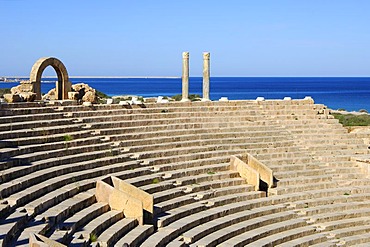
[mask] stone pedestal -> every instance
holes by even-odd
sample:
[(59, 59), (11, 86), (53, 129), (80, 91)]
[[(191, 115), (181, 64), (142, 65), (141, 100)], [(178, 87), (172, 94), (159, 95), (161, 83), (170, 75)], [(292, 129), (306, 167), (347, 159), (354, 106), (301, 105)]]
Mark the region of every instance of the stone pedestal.
[(190, 101), (189, 98), (189, 52), (183, 52), (182, 55), (183, 60), (182, 67), (182, 102), (186, 102)]
[(210, 101), (209, 90), (210, 92), (210, 53), (208, 52), (204, 52), (203, 55), (203, 96), (202, 101)]

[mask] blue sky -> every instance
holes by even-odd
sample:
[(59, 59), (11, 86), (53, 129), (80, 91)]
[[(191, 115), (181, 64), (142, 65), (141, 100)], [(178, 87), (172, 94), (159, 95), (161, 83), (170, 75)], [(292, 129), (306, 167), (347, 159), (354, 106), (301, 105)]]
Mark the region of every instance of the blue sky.
[[(151, 76), (181, 76), (181, 52), (190, 51), (190, 76), (202, 76), (202, 52), (207, 51), (211, 52), (211, 76), (370, 76), (370, 0), (253, 0), (231, 0), (227, 1), (195, 0), (178, 1), (174, 0), (141, 0), (137, 1), (113, 0), (108, 1), (88, 0), (65, 0), (61, 1), (27, 0), (0, 0), (0, 75), (28, 75), (33, 64), (38, 58), (46, 56), (55, 56), (64, 62), (70, 75)], [(50, 68), (45, 71), (44, 75), (53, 75), (54, 71)]]

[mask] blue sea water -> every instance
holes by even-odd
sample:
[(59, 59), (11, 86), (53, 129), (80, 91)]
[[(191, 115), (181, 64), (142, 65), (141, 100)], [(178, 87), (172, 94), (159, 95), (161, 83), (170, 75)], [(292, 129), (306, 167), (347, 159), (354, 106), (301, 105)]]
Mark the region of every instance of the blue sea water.
[[(316, 103), (322, 103), (333, 109), (343, 108), (350, 111), (364, 109), (370, 111), (370, 77), (211, 77), (210, 90), (210, 96), (212, 100), (216, 100), (222, 97), (227, 97), (230, 99), (254, 99), (260, 96), (265, 97), (265, 99), (282, 99), (287, 96), (291, 97), (294, 99), (300, 99), (309, 96), (313, 97)], [(140, 95), (145, 97), (154, 96), (170, 96), (181, 93), (181, 78), (74, 78), (70, 78), (73, 84), (82, 82), (90, 85), (90, 86), (111, 96), (118, 95)], [(202, 94), (202, 77), (190, 77), (189, 93), (194, 94)], [(50, 89), (55, 87), (55, 79), (46, 78), (42, 84), (42, 92), (47, 93)], [(17, 83), (6, 83), (0, 82), (0, 88), (8, 88), (19, 84)]]

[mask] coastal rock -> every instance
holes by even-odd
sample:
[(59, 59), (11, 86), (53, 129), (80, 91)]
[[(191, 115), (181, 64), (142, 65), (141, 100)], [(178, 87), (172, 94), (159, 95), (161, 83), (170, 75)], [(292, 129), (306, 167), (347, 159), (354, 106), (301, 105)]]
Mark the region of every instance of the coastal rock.
[(54, 89), (56, 88), (52, 89), (46, 94), (41, 98), (44, 100), (53, 100), (55, 99), (56, 89)]
[(35, 101), (36, 97), (37, 94), (32, 92), (23, 92), (18, 95), (21, 97), (21, 100), (27, 102), (31, 102)]
[(21, 102), (22, 100), (22, 99), (19, 94), (4, 94), (3, 96), (6, 101), (6, 102), (10, 103)]
[(90, 102), (95, 103), (97, 100), (96, 94), (94, 89), (94, 92), (90, 91), (86, 92), (84, 96), (82, 97), (82, 101), (86, 102)]

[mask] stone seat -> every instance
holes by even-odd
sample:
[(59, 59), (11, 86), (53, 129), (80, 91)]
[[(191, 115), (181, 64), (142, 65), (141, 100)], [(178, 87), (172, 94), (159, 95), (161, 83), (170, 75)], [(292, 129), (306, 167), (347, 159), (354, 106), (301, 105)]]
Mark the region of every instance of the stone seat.
[(86, 225), (82, 226), (79, 230), (74, 233), (72, 241), (71, 241), (70, 245), (74, 246), (81, 245), (88, 245), (93, 242), (97, 240), (99, 235), (111, 226), (117, 222), (124, 218), (123, 212), (121, 211), (114, 210), (110, 210), (87, 223)]
[[(85, 154), (85, 159), (88, 159), (90, 153), (99, 153), (105, 152), (103, 150), (110, 150), (111, 146), (109, 143), (99, 143), (101, 142), (82, 146), (71, 147), (67, 147), (63, 146), (59, 149), (52, 150), (48, 151), (43, 151), (28, 153), (12, 157), (13, 162), (13, 167), (7, 169), (3, 174), (1, 182), (3, 183), (19, 177), (24, 176), (30, 173), (35, 172), (47, 168), (54, 165), (62, 165), (68, 162), (68, 158), (76, 156), (76, 162), (82, 159), (77, 155)], [(51, 162), (46, 164), (45, 165), (45, 161)]]
[(333, 246), (337, 246), (334, 244), (335, 245), (330, 245), (334, 243), (326, 242), (328, 241), (327, 236), (321, 233), (314, 233), (314, 234), (303, 236), (278, 244), (277, 247), (285, 247), (304, 246), (320, 246), (324, 247)]
[[(152, 193), (153, 189), (151, 188), (148, 189), (145, 185), (140, 188), (153, 195), (154, 199), (154, 203), (158, 204), (159, 203), (179, 197), (183, 195), (188, 194), (191, 192), (195, 193), (208, 190), (245, 184), (245, 180), (241, 178), (228, 178), (230, 179), (214, 180), (208, 181), (181, 186), (176, 186), (176, 184), (172, 184), (168, 183), (168, 188), (160, 190), (159, 189), (153, 192)], [(163, 185), (156, 186), (163, 188)]]
[[(50, 143), (55, 142), (59, 142), (64, 141), (66, 137), (66, 133), (60, 133), (58, 134), (49, 135), (43, 136), (35, 136), (31, 139), (28, 137), (9, 139), (5, 139), (0, 142), (0, 144), (1, 148), (2, 148), (6, 147), (15, 149), (16, 148), (21, 148), (22, 146), (33, 145), (41, 145)], [(79, 130), (79, 131), (71, 132), (68, 133), (68, 136), (74, 140), (91, 137), (92, 130)]]
[[(219, 216), (220, 212), (218, 208), (217, 209), (209, 210), (211, 215), (207, 217), (203, 214), (204, 219), (200, 218), (202, 223), (187, 230), (186, 232), (182, 233), (183, 241), (187, 244), (191, 244), (208, 235), (225, 228), (241, 222), (277, 213), (285, 211), (287, 209), (282, 205), (270, 205), (268, 206), (251, 208), (251, 209), (239, 211), (229, 211)], [(228, 205), (231, 210), (233, 205)]]
[(300, 219), (295, 219), (295, 215), (291, 212), (287, 212), (283, 211), (255, 218), (250, 219), (243, 221), (213, 232), (204, 237), (189, 246), (214, 246), (218, 244), (228, 246), (231, 244), (247, 244), (256, 240), (272, 234), (303, 226), (305, 226), (306, 222)]
[[(58, 206), (60, 210), (55, 210), (54, 208), (50, 208), (49, 211), (44, 212), (44, 215), (38, 217), (33, 220), (38, 224), (30, 224), (29, 226), (33, 228), (34, 231), (35, 227), (38, 231), (38, 232), (44, 234), (51, 227), (53, 226), (49, 224), (56, 221), (47, 221), (52, 218), (57, 219), (62, 218), (65, 214), (71, 212), (92, 203), (95, 199), (95, 197), (89, 193), (82, 193), (70, 199), (63, 202), (64, 205), (67, 205), (68, 212), (64, 210), (60, 211), (61, 205)], [(28, 239), (28, 233), (21, 235), (27, 225), (27, 222), (30, 220), (26, 212), (15, 211), (15, 212), (8, 216), (4, 221), (10, 223), (4, 224), (2, 222), (2, 232), (7, 233), (3, 239), (0, 238), (3, 241), (3, 245), (7, 246), (11, 241), (17, 240), (19, 233), (22, 237), (20, 240)]]
[(344, 210), (346, 211), (338, 212), (334, 212), (322, 214), (313, 215), (308, 217), (306, 217), (307, 222), (310, 223), (314, 223), (315, 225), (325, 223), (323, 222), (328, 222), (332, 221), (332, 222), (344, 219), (353, 218), (367, 217), (370, 216), (370, 209), (368, 208), (359, 208), (361, 209)]
[[(192, 203), (188, 203), (182, 206), (171, 207), (173, 208), (168, 207), (168, 210), (163, 210), (164, 208), (160, 203), (155, 206), (159, 208), (157, 216), (157, 227), (163, 227), (169, 225), (178, 220), (182, 218), (198, 212), (203, 211), (207, 212), (208, 209), (238, 202), (251, 200), (263, 197), (266, 193), (257, 191), (255, 192), (252, 191), (247, 193), (246, 192), (228, 195), (221, 195), (217, 197), (207, 198), (204, 200), (200, 199)], [(248, 191), (248, 187), (244, 187), (247, 189)], [(163, 212), (160, 215), (159, 212)]]
[[(110, 150), (105, 150), (101, 151), (97, 151), (73, 155), (61, 158), (57, 158), (45, 159), (34, 163), (30, 166), (15, 167), (16, 169), (8, 169), (4, 175), (9, 176), (18, 176), (18, 177), (7, 182), (0, 185), (0, 192), (3, 198), (20, 191), (26, 188), (37, 184), (48, 179), (53, 178), (57, 175), (62, 175), (83, 170), (87, 168), (93, 168), (105, 165), (107, 165), (100, 161), (108, 161), (110, 160), (104, 157), (112, 157)], [(118, 160), (113, 156), (113, 161), (120, 161), (129, 159), (128, 155), (122, 154), (124, 155), (116, 155)], [(22, 174), (15, 174), (15, 172), (22, 173)], [(74, 162), (74, 166), (70, 164)], [(24, 175), (25, 176), (19, 177), (20, 175)]]
[(305, 176), (289, 178), (280, 178), (277, 184), (277, 186), (287, 186), (304, 184), (325, 182), (329, 182), (332, 180), (332, 176), (330, 175), (317, 175), (315, 176)]
[[(64, 148), (65, 149), (73, 147), (90, 145), (91, 144), (101, 143), (101, 137), (87, 136), (81, 139), (75, 139), (70, 135), (67, 136), (72, 140), (64, 141), (64, 140), (53, 142), (48, 142), (40, 144), (30, 144), (16, 147), (6, 148), (0, 148), (0, 158), (12, 158), (20, 155), (24, 155), (31, 152), (52, 151), (50, 150), (60, 149)], [(67, 137), (62, 137), (65, 138)]]
[[(218, 188), (205, 191), (201, 191), (190, 193), (186, 195), (179, 196), (162, 202), (156, 203), (156, 207), (155, 212), (160, 217), (170, 211), (184, 206), (193, 203), (200, 201), (204, 201), (207, 206), (213, 206), (217, 203), (219, 204), (226, 203), (226, 197), (227, 193), (241, 194), (250, 198), (260, 197), (265, 193), (259, 192), (254, 192), (253, 187), (248, 185), (243, 184), (241, 185), (234, 185), (223, 188)], [(174, 220), (170, 217), (167, 219), (157, 221), (162, 227), (164, 224), (168, 224), (169, 220)], [(230, 200), (236, 200), (233, 196)], [(238, 198), (242, 199), (243, 197)]]
[(3, 124), (10, 123), (16, 123), (32, 121), (52, 120), (64, 119), (65, 118), (64, 113), (50, 113), (46, 114), (36, 114), (18, 115), (14, 115), (2, 116), (1, 119)]
[(70, 132), (74, 132), (80, 130), (83, 125), (81, 124), (69, 124), (66, 126), (57, 126), (47, 127), (28, 129), (24, 129), (5, 131), (0, 132), (0, 137), (2, 140), (20, 138), (24, 137), (43, 136), (51, 135), (55, 134), (64, 133), (66, 134)]
[(248, 123), (252, 123), (256, 122), (247, 117), (241, 117), (215, 118), (211, 117), (193, 118), (195, 119), (183, 117), (185, 118), (178, 118), (174, 119), (170, 118), (156, 119), (149, 119), (130, 121), (115, 121), (95, 122), (89, 123), (92, 127), (97, 129), (112, 128), (123, 128), (135, 126), (140, 126), (163, 125), (176, 124), (180, 123), (185, 124), (185, 123), (190, 124), (194, 123), (201, 124), (211, 123), (216, 124), (221, 122), (224, 123), (229, 123), (227, 122), (236, 123), (244, 122)]
[[(137, 167), (137, 162), (120, 163), (110, 164), (101, 164), (99, 161), (93, 160), (94, 166), (90, 166), (90, 169), (84, 169), (75, 171), (70, 173), (66, 173), (57, 177), (53, 177), (43, 181), (31, 186), (24, 183), (25, 188), (17, 193), (13, 193), (5, 199), (12, 207), (24, 205), (40, 197), (46, 193), (50, 192), (68, 184), (75, 183), (77, 187), (79, 181), (86, 179), (97, 177), (111, 173), (133, 168)], [(82, 166), (82, 168), (86, 168), (86, 166)], [(134, 171), (130, 171), (134, 174)]]
[(143, 164), (150, 166), (155, 166), (163, 164), (167, 164), (179, 162), (183, 162), (201, 159), (204, 159), (216, 157), (230, 157), (230, 155), (241, 154), (239, 153), (244, 153), (247, 151), (243, 149), (238, 149), (240, 150), (224, 150), (210, 151), (198, 153), (194, 153), (186, 154), (180, 156), (178, 155), (159, 158), (150, 158), (143, 160)]
[[(229, 171), (229, 163), (220, 164), (214, 164), (196, 167), (175, 170), (171, 171), (167, 171), (166, 173), (158, 173), (154, 171), (150, 174), (125, 180), (125, 181), (134, 185), (138, 187), (146, 186), (146, 188), (150, 189), (151, 185), (155, 185), (159, 182), (172, 183), (177, 179), (182, 178), (187, 178), (201, 174), (205, 174), (207, 173), (212, 175), (218, 172)], [(153, 186), (156, 187), (158, 186)]]
[(184, 138), (180, 137), (176, 138), (173, 137), (164, 139), (165, 138), (157, 138), (157, 142), (153, 141), (148, 143), (144, 141), (138, 143), (146, 143), (139, 146), (137, 143), (132, 144), (128, 143), (126, 145), (120, 144), (120, 146), (126, 146), (127, 150), (131, 152), (143, 152), (145, 151), (169, 149), (175, 147), (183, 147), (213, 145), (230, 145), (241, 144), (246, 145), (246, 149), (263, 148), (274, 148), (288, 146), (293, 146), (294, 142), (291, 140), (281, 140), (273, 142), (263, 142), (262, 137), (262, 142), (258, 142), (258, 138), (254, 138), (250, 141), (249, 141), (242, 137), (235, 137), (227, 138), (225, 137), (217, 139), (191, 139), (196, 137), (196, 135), (192, 136), (188, 136), (191, 138)]
[(2, 122), (0, 125), (0, 131), (3, 132), (8, 131), (12, 131), (24, 129), (31, 129), (31, 130), (35, 128), (44, 128), (54, 126), (61, 126), (73, 124), (73, 121), (70, 119), (42, 119), (44, 120), (32, 121), (24, 121), (20, 122), (4, 123)]
[(356, 209), (367, 208), (369, 205), (365, 202), (359, 201), (356, 201), (352, 202), (348, 202), (340, 203), (325, 205), (320, 205), (313, 207), (311, 207), (300, 209), (299, 214), (309, 216), (320, 214), (329, 213), (335, 212), (348, 210), (351, 209)]
[(130, 246), (137, 246), (147, 238), (154, 232), (154, 226), (152, 225), (142, 225), (137, 226), (127, 234), (120, 239), (117, 243), (115, 243), (114, 247), (121, 247), (125, 244), (127, 244)]
[(138, 224), (137, 220), (131, 219), (123, 218), (112, 225), (100, 234), (96, 242), (98, 242), (101, 247), (106, 247), (113, 246), (119, 239), (130, 231), (138, 225)]
[(279, 179), (285, 179), (302, 177), (311, 176), (316, 176), (321, 175), (330, 174), (334, 173), (334, 170), (330, 168), (320, 168), (314, 169), (316, 168), (301, 170), (294, 170), (280, 171), (276, 171), (274, 166), (269, 166), (274, 172), (274, 176), (278, 178)]
[(269, 193), (272, 195), (276, 195), (292, 193), (299, 192), (314, 190), (328, 189), (337, 187), (337, 185), (335, 182), (329, 181), (325, 181), (317, 183), (313, 184), (303, 184), (299, 185), (297, 184), (293, 185), (289, 185), (282, 187), (278, 187), (269, 189)]
[(282, 132), (278, 129), (276, 130), (271, 128), (267, 129), (263, 128), (262, 130), (258, 125), (258, 129), (253, 130), (253, 132), (247, 130), (251, 127), (247, 126), (248, 129), (239, 127), (219, 128), (218, 127), (203, 129), (165, 129), (153, 131), (146, 131), (136, 132), (136, 130), (132, 133), (128, 132), (114, 135), (108, 135), (112, 141), (120, 141), (122, 146), (137, 145), (143, 145), (153, 143), (159, 143), (154, 141), (160, 138), (162, 142), (170, 141), (180, 139), (182, 140), (207, 139), (219, 137), (225, 137), (232, 138), (233, 136), (240, 137), (245, 137), (246, 141), (251, 141), (255, 142), (260, 141), (267, 141), (271, 142), (284, 138), (287, 140), (292, 139), (292, 137)]
[(226, 130), (214, 129), (214, 133), (205, 133), (204, 131), (198, 130), (191, 131), (187, 130), (182, 130), (172, 131), (169, 133), (163, 132), (158, 135), (158, 133), (147, 132), (138, 134), (131, 134), (116, 136), (110, 136), (111, 139), (115, 141), (120, 141), (120, 146), (137, 146), (150, 145), (157, 144), (160, 139), (160, 143), (165, 143), (175, 141), (207, 140), (212, 139), (230, 139), (234, 138), (239, 139), (243, 139), (247, 142), (279, 142), (283, 137), (287, 141), (294, 141), (289, 136), (282, 134), (280, 130), (272, 130), (268, 131), (271, 135), (265, 135), (259, 136), (255, 134), (251, 137), (249, 132), (243, 131), (230, 131)]
[[(234, 239), (239, 242), (234, 245), (227, 245), (231, 242), (226, 242), (220, 245), (223, 246), (249, 246), (247, 247), (254, 246), (275, 246), (282, 243), (295, 239), (302, 237), (312, 236), (309, 238), (309, 242), (317, 243), (321, 243), (327, 239), (324, 234), (315, 235), (315, 229), (310, 226), (303, 226), (291, 229), (289, 225), (283, 231), (261, 238), (246, 245), (244, 243), (249, 241), (241, 239), (247, 234), (244, 234)], [(247, 237), (251, 240), (254, 238)], [(269, 225), (267, 231), (269, 231)], [(230, 241), (234, 241), (231, 238)]]
[(369, 246), (370, 240), (370, 233), (369, 232), (359, 235), (355, 235), (342, 238), (339, 242), (337, 246), (343, 245), (348, 246), (358, 246), (362, 245), (365, 246)]
[(350, 194), (347, 192), (342, 193), (344, 194), (339, 195), (329, 196), (321, 198), (316, 198), (296, 201), (289, 203), (289, 207), (296, 209), (310, 208), (323, 205), (327, 205), (340, 203), (353, 202), (357, 202), (366, 201), (370, 199), (370, 193), (364, 193), (348, 195)]

